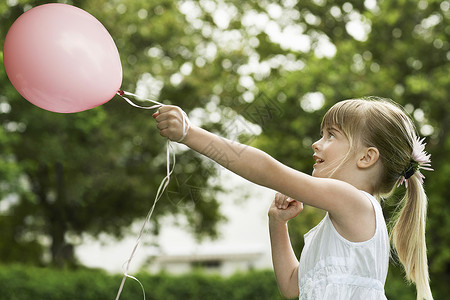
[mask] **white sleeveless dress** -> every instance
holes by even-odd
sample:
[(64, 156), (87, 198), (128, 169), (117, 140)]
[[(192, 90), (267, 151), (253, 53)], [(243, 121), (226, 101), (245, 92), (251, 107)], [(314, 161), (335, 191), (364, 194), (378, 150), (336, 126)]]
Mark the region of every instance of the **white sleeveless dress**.
[(377, 200), (370, 194), (363, 192), (371, 201), (375, 211), (376, 219), (376, 231), (372, 238), (363, 242), (351, 242), (347, 240), (338, 233), (332, 223), (328, 213), (321, 222), (304, 236), (305, 244), (301, 254), (299, 268), (299, 299), (306, 300), (320, 300), (324, 299), (337, 300), (374, 300), (387, 299), (384, 292), (384, 285), (388, 271), (389, 257), (389, 238), (381, 207)]

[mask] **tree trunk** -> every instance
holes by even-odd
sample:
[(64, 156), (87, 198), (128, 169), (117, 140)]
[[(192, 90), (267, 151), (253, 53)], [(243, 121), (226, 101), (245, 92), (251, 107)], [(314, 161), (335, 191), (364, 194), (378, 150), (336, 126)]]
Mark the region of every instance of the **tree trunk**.
[(67, 217), (67, 209), (71, 209), (66, 206), (66, 202), (64, 180), (64, 167), (62, 163), (59, 162), (55, 164), (55, 178), (56, 200), (53, 206), (53, 215), (51, 218), (51, 226), (50, 230), (52, 239), (51, 251), (52, 259), (52, 264), (60, 268), (73, 266), (75, 263), (74, 249), (72, 245), (66, 242), (65, 237), (68, 228), (67, 227), (68, 222)]
[[(51, 260), (50, 264), (60, 268), (74, 266), (75, 260), (73, 245), (66, 243), (65, 239), (65, 235), (68, 229), (67, 226), (68, 223), (66, 213), (67, 207), (65, 207), (64, 174), (64, 166), (60, 163), (56, 163), (54, 169), (50, 168), (44, 164), (40, 164), (34, 180), (33, 190), (37, 197), (44, 211), (44, 215), (48, 226), (47, 232), (51, 239), (50, 252), (51, 256)], [(52, 190), (56, 192), (53, 200), (49, 196)], [(52, 169), (54, 172), (54, 181), (50, 180), (53, 175)]]

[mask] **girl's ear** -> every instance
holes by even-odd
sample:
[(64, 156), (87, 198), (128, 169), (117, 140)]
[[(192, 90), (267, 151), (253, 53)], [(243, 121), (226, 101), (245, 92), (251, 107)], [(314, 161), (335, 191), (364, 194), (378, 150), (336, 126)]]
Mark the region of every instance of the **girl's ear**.
[(379, 152), (377, 148), (373, 147), (369, 147), (365, 149), (364, 150), (364, 151), (357, 162), (357, 166), (364, 169), (368, 168), (372, 166), (378, 161), (379, 157)]

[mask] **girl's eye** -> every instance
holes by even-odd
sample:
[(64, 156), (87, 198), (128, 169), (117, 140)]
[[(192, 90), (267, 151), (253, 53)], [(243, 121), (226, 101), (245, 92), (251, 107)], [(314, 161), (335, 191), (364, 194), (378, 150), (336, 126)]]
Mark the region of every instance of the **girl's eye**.
[(320, 133), (320, 137), (322, 138), (331, 139), (329, 138), (334, 138), (335, 136), (334, 132), (331, 130), (322, 130)]

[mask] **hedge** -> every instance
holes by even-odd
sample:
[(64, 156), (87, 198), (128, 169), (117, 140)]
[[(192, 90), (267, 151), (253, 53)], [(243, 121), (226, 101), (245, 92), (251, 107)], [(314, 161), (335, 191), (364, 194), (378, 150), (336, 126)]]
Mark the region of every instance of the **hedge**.
[[(61, 300), (76, 299), (91, 300), (114, 299), (123, 275), (112, 275), (100, 270), (83, 269), (73, 270), (61, 270), (19, 265), (2, 265), (0, 269), (0, 300)], [(238, 273), (230, 277), (221, 277), (217, 275), (209, 275), (199, 272), (178, 276), (167, 274), (150, 274), (142, 273), (136, 275), (144, 286), (147, 300), (211, 299), (220, 300), (282, 299), (277, 287), (273, 272), (269, 271), (253, 271), (246, 273)], [(131, 279), (127, 279), (120, 300), (136, 300), (143, 299), (141, 287), (137, 282)]]

